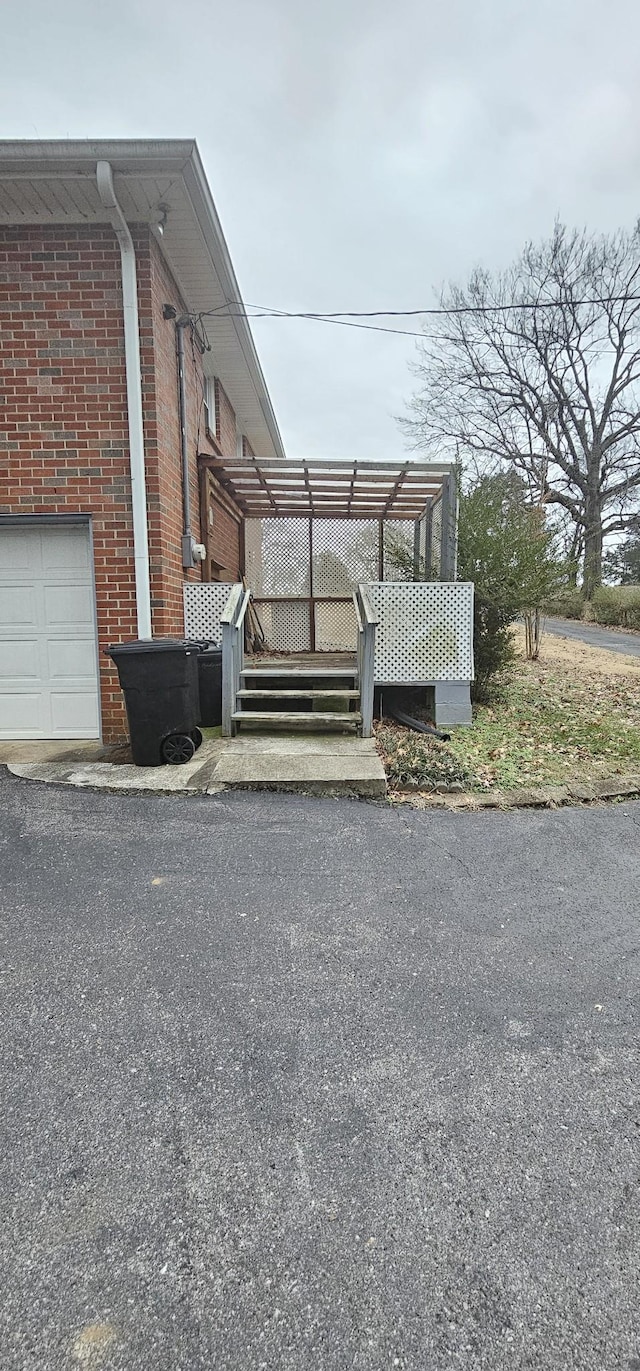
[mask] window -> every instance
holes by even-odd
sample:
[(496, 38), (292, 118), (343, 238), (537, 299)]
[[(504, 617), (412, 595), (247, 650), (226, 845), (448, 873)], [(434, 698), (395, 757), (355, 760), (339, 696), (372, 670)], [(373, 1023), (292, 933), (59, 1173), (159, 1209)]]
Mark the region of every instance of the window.
[(215, 378), (208, 376), (204, 376), (203, 381), (203, 406), (206, 429), (213, 437), (217, 437), (218, 431), (218, 394)]

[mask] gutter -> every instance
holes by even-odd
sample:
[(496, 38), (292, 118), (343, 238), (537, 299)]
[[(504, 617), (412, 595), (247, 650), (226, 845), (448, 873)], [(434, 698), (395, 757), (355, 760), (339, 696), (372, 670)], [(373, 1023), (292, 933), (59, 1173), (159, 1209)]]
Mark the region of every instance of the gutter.
[(130, 231), (115, 194), (111, 164), (107, 161), (98, 161), (96, 168), (98, 193), (117, 237), (121, 255), (126, 378), (133, 524), (137, 625), (138, 639), (152, 638), (150, 580), (143, 419), (136, 262), (134, 246)]

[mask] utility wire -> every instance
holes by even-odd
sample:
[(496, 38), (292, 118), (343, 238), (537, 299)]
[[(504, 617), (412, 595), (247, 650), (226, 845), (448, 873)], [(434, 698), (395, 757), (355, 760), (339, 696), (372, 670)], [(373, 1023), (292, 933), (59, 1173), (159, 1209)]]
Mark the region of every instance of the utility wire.
[[(229, 305), (225, 304), (211, 311), (203, 312), (193, 316), (204, 330), (204, 326), (202, 322), (205, 318), (242, 318), (249, 320), (264, 318), (284, 318), (303, 319), (391, 334), (420, 338), (426, 337), (422, 331), (389, 328), (379, 325), (360, 323), (347, 318), (342, 318), (331, 315), (297, 314), (284, 311), (264, 309), (254, 314), (246, 311), (257, 308), (250, 305), (245, 308), (238, 309), (234, 304)], [(227, 313), (221, 312), (227, 309)]]
[(212, 310), (199, 313), (196, 317), (200, 323), (205, 318), (216, 317), (243, 318), (250, 320), (264, 318), (279, 318), (309, 320), (403, 336), (425, 338), (423, 330), (409, 330), (359, 322), (360, 320), (378, 318), (443, 317), (468, 314), (477, 315), (524, 310), (556, 309), (570, 303), (572, 307), (640, 302), (640, 295), (589, 297), (579, 300), (546, 300), (535, 302), (518, 302), (481, 306), (461, 306), (406, 310), (316, 312), (288, 311), (235, 301), (226, 302)]
[[(230, 302), (230, 307), (236, 307), (243, 311), (249, 309), (263, 311), (264, 315), (274, 314), (282, 317), (295, 318), (327, 319), (432, 316), (463, 314), (483, 314), (487, 312), (503, 312), (515, 309), (524, 309), (555, 308), (567, 304), (575, 306), (622, 303), (630, 301), (640, 301), (640, 295), (613, 295), (575, 300), (570, 298), (565, 299), (481, 305), (477, 306), (471, 305), (404, 310), (398, 310), (311, 312), (294, 312), (240, 302)], [(264, 317), (259, 314), (252, 317)]]

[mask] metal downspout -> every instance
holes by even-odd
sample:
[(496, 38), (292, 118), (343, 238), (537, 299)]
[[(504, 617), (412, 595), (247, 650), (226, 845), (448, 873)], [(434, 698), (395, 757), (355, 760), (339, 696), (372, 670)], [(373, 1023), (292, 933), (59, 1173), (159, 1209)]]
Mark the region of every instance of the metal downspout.
[(146, 495), (141, 366), (137, 290), (137, 277), (135, 251), (131, 234), (115, 194), (111, 164), (101, 160), (95, 169), (99, 195), (117, 237), (121, 255), (125, 356), (133, 524), (137, 625), (138, 638), (146, 639), (152, 638), (150, 579)]
[(180, 433), (183, 518), (182, 557), (183, 569), (189, 569), (194, 565), (193, 550), (193, 541), (191, 529), (191, 512), (188, 461), (185, 368), (184, 347), (184, 329), (192, 324), (189, 316), (183, 316), (176, 321), (176, 345), (178, 381), (179, 419)]

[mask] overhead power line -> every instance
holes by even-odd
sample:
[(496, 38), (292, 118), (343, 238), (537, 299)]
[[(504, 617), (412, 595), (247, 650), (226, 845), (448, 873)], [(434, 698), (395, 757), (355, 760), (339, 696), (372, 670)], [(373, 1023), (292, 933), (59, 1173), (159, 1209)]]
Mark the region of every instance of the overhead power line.
[(533, 311), (543, 309), (556, 309), (566, 304), (575, 307), (640, 302), (640, 295), (616, 295), (579, 299), (530, 301), (478, 306), (471, 305), (404, 310), (350, 311), (321, 312), (301, 311), (290, 311), (235, 301), (228, 302), (210, 311), (206, 311), (197, 315), (198, 320), (214, 317), (244, 318), (248, 320), (264, 318), (278, 318), (308, 320), (405, 336), (423, 338), (423, 330), (409, 330), (359, 322), (363, 320), (378, 318), (442, 317), (460, 315), (481, 315), (489, 313), (503, 313), (518, 310)]

